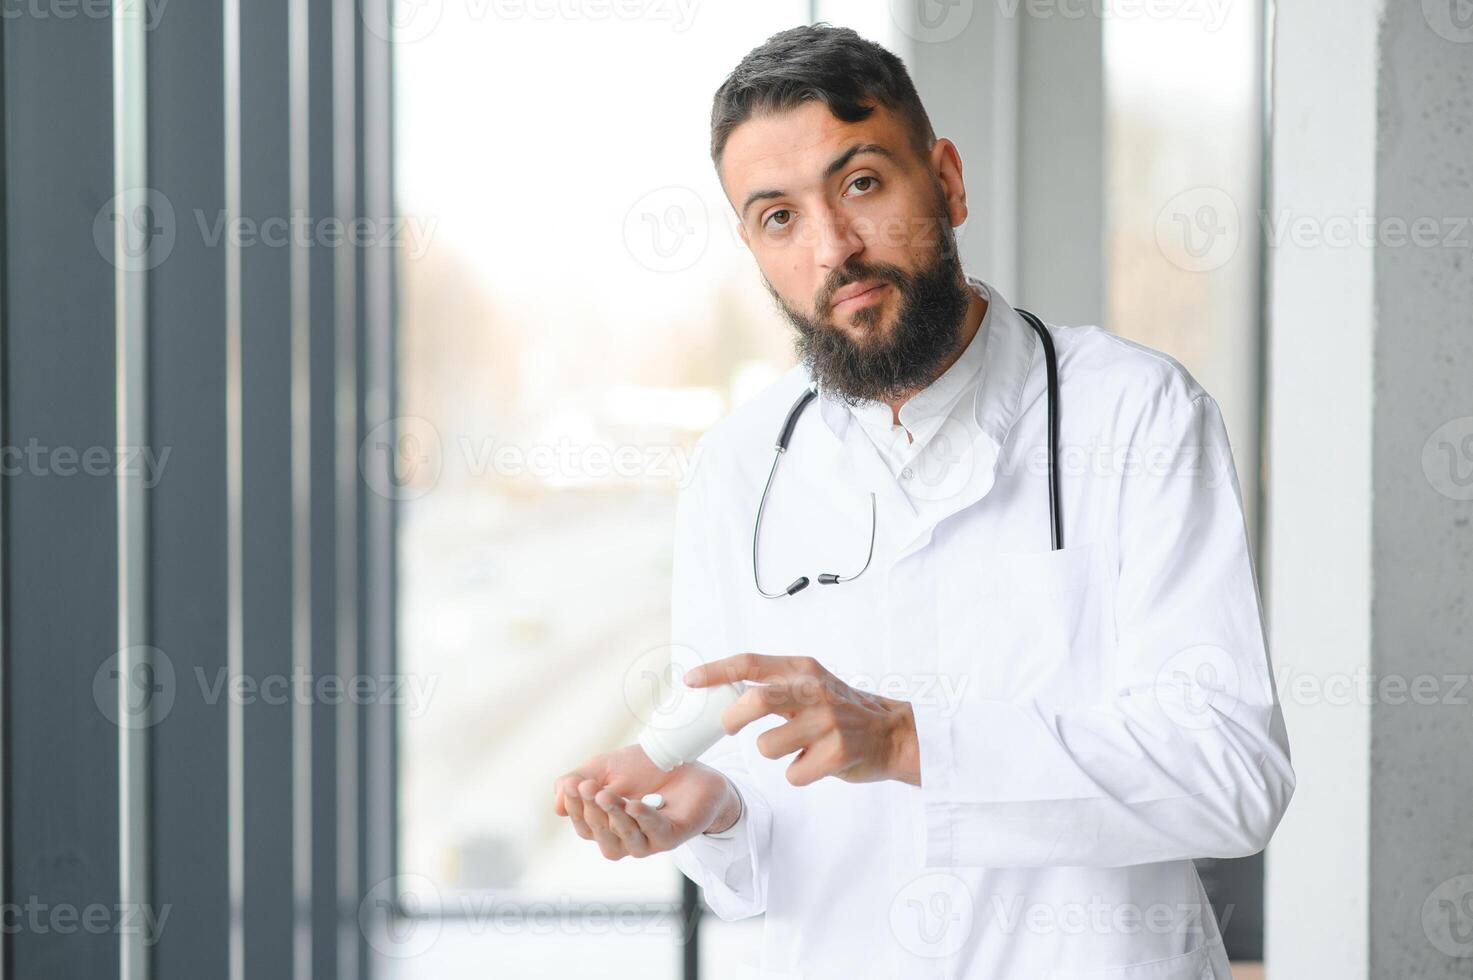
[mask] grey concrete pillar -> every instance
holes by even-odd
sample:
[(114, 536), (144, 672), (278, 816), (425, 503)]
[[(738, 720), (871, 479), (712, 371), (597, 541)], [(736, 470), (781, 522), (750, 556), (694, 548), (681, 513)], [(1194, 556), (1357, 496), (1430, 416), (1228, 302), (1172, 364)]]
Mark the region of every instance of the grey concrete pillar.
[(1473, 964), (1473, 683), (1473, 302), (1473, 11), (1464, 0), (1360, 0), (1338, 5), (1280, 4), (1275, 27), (1273, 157), (1270, 203), (1263, 224), (1269, 250), (1270, 417), (1266, 596), (1280, 697), (1283, 701), (1299, 788), (1268, 854), (1268, 976), (1465, 978)]

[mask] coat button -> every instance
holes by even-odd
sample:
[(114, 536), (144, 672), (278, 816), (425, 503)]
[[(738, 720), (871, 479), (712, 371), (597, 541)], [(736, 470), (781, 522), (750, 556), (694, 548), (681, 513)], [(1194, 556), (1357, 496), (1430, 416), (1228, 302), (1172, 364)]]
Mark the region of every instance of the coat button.
[(914, 476), (913, 471), (911, 467), (908, 466), (903, 468), (900, 475), (902, 479), (909, 480)]

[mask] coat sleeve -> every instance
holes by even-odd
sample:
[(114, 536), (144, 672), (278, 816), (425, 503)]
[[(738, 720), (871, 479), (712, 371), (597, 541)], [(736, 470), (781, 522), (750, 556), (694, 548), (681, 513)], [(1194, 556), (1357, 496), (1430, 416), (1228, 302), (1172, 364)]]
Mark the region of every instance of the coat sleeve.
[(922, 783), (913, 797), (922, 832), (924, 866), (1119, 866), (1197, 858), (1245, 856), (1263, 850), (1288, 804), (1295, 784), (1284, 723), (1271, 675), (1237, 481), (1224, 425), (1214, 400), (1201, 392), (1172, 411), (1151, 410), (1140, 424), (1131, 445), (1173, 463), (1169, 468), (1127, 468), (1119, 483), (1115, 617), (1114, 697), (1068, 708), (997, 700), (967, 701), (945, 713), (933, 705), (914, 704)]
[[(724, 737), (697, 760), (720, 771), (734, 784), (743, 801), (743, 814), (719, 839), (700, 834), (671, 851), (677, 868), (703, 889), (706, 902), (719, 918), (730, 921), (765, 912), (772, 820), (769, 804), (752, 779), (743, 756), (739, 737)], [(714, 532), (709, 501), (713, 462), (704, 458), (707, 449), (698, 444), (696, 473), (677, 498), (671, 600), (671, 642), (691, 664), (719, 659), (729, 654), (720, 593), (721, 576), (717, 574), (710, 542)]]

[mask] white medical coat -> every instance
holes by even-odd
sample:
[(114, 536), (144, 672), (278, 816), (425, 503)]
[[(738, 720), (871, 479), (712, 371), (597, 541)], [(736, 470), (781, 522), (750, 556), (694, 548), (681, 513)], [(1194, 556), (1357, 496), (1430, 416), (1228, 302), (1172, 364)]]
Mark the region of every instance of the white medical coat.
[[(755, 737), (785, 720), (767, 715), (700, 757), (733, 779), (746, 809), (726, 840), (699, 836), (674, 850), (676, 866), (701, 886), (715, 915), (730, 920), (766, 913), (758, 977), (1050, 978), (1063, 980), (1229, 980), (1221, 933), (1192, 858), (1249, 856), (1266, 846), (1296, 784), (1269, 663), (1235, 471), (1218, 406), (1175, 360), (1092, 327), (1052, 327), (1060, 371), (1061, 500), (1066, 548), (1049, 550), (1043, 353), (1034, 332), (990, 285), (983, 364), (974, 395), (944, 423), (945, 471), (912, 499), (848, 409), (822, 392), (801, 416), (773, 484), (762, 528), (760, 568), (768, 592), (807, 574), (813, 583), (795, 596), (767, 600), (752, 585), (752, 525), (784, 416), (811, 377), (801, 363), (705, 433), (677, 505), (671, 640), (702, 662), (740, 652), (813, 657), (850, 685), (913, 703), (922, 783), (823, 781), (795, 788), (784, 775), (794, 756), (772, 761), (756, 751)], [(873, 562), (859, 579), (820, 586), (819, 572), (853, 573), (868, 550), (869, 491), (876, 493), (879, 521)]]

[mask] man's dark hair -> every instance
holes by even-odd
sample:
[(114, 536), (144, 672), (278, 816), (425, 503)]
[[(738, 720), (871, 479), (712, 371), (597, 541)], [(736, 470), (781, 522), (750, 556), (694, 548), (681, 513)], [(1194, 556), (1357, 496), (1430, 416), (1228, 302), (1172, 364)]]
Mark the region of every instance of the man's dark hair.
[(714, 97), (711, 124), (711, 157), (719, 173), (721, 158), (730, 135), (736, 127), (758, 113), (788, 110), (810, 101), (823, 101), (834, 116), (846, 122), (861, 122), (874, 112), (874, 103), (884, 104), (899, 116), (919, 156), (924, 159), (936, 140), (932, 126), (902, 60), (881, 45), (862, 38), (852, 29), (821, 22), (781, 31), (748, 53), (717, 90)]

